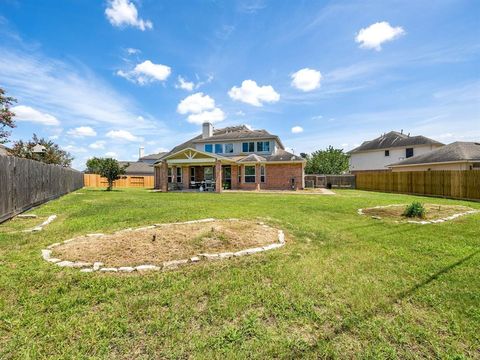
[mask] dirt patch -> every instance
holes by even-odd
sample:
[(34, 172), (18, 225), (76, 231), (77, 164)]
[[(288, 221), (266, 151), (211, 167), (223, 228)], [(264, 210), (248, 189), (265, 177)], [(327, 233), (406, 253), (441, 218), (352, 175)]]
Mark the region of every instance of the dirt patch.
[(425, 218), (408, 218), (402, 215), (407, 205), (398, 205), (370, 208), (366, 208), (361, 210), (364, 215), (376, 217), (383, 219), (404, 220), (404, 221), (413, 220), (423, 220), (428, 221), (448, 218), (456, 214), (463, 213), (475, 210), (465, 206), (453, 205), (425, 204), (423, 204), (426, 210)]
[(211, 253), (234, 252), (242, 249), (262, 246), (278, 242), (278, 230), (258, 222), (238, 220), (218, 220), (210, 222), (179, 224), (167, 224), (146, 229), (138, 229), (99, 236), (84, 236), (76, 238), (72, 241), (58, 246), (53, 249), (53, 257), (71, 261), (102, 262), (107, 266), (134, 266), (142, 264), (151, 264), (156, 265), (166, 261), (188, 258), (201, 253)]

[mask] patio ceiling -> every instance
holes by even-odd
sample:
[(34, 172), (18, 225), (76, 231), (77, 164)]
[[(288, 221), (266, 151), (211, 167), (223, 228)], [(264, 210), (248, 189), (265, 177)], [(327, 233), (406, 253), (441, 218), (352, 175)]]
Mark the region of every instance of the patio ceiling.
[[(235, 161), (226, 157), (216, 154), (208, 153), (198, 150), (191, 148), (186, 148), (188, 149), (183, 149), (160, 160), (165, 161), (169, 164), (182, 164), (186, 165), (190, 164), (195, 165), (214, 165), (217, 160), (220, 160), (222, 164), (230, 164), (235, 163)], [(160, 161), (154, 165), (159, 165)]]

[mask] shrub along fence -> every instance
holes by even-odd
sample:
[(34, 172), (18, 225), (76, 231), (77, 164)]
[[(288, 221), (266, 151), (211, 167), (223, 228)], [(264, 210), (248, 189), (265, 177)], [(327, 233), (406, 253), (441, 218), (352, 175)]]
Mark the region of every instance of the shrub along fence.
[[(115, 181), (113, 186), (119, 188), (135, 187), (136, 188), (154, 188), (154, 176), (121, 176), (121, 178)], [(106, 178), (104, 178), (97, 174), (84, 174), (84, 178), (85, 186), (92, 187), (108, 187), (108, 182)]]
[(75, 170), (54, 165), (45, 164), (37, 161), (19, 158), (12, 156), (0, 156), (0, 222), (4, 221), (30, 208), (65, 194), (83, 187), (83, 174)]
[(357, 189), (387, 192), (402, 193), (445, 197), (452, 198), (478, 200), (480, 199), (480, 171), (476, 170), (454, 171), (448, 171), (423, 171), (401, 172), (369, 172), (356, 174), (356, 183)]
[(355, 175), (327, 175), (305, 174), (305, 187), (312, 187), (316, 188), (323, 187), (328, 187), (328, 184), (335, 188), (355, 188)]

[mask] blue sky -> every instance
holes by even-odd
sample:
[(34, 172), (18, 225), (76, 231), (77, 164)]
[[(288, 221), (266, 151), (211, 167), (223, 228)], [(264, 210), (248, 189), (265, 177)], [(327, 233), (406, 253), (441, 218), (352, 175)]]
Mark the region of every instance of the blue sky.
[(149, 153), (168, 149), (198, 133), (202, 120), (213, 119), (216, 127), (243, 124), (265, 129), (280, 136), (287, 147), (296, 153), (313, 151), (331, 145), (347, 150), (384, 132), (401, 129), (414, 135), (422, 134), (444, 142), (480, 140), (480, 3), (476, 1), (282, 1), (278, 0), (180, 1), (139, 0), (87, 1), (83, 0), (41, 1), (0, 0), (0, 86), (17, 98), (17, 128), (13, 130), (12, 139), (30, 138), (33, 132), (53, 139), (75, 156), (74, 167), (82, 169), (87, 157), (112, 155), (122, 160), (136, 160), (140, 144)]

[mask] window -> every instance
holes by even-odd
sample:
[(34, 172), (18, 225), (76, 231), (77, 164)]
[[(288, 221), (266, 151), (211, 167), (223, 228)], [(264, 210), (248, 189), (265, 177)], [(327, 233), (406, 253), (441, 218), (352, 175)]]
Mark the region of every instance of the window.
[(406, 158), (409, 158), (414, 156), (414, 149), (412, 148), (406, 148)]
[(260, 152), (269, 152), (270, 150), (270, 142), (268, 141), (259, 141), (261, 142), (257, 142), (257, 151)]
[(253, 142), (245, 142), (243, 143), (242, 144), (242, 152), (254, 152), (255, 150), (255, 143)]
[(182, 169), (181, 167), (177, 167), (176, 170), (176, 181), (177, 183), (181, 183), (182, 181)]
[(255, 166), (245, 166), (245, 176), (244, 174), (245, 183), (255, 183), (256, 174), (255, 173)]
[(261, 171), (260, 172), (261, 183), (265, 183), (265, 166), (262, 165), (260, 168)]
[(223, 145), (221, 144), (215, 144), (215, 152), (216, 154), (221, 153), (223, 153)]
[(242, 168), (240, 165), (238, 168), (238, 183), (241, 184), (242, 180)]
[(171, 183), (172, 181), (172, 168), (169, 167), (168, 170), (168, 174), (167, 179), (168, 183)]
[(213, 167), (205, 167), (204, 170), (204, 180), (213, 180)]
[(194, 167), (190, 167), (190, 181), (195, 181), (195, 169)]
[(213, 145), (211, 144), (205, 144), (204, 147), (204, 151), (210, 153), (214, 152), (213, 151)]
[(385, 150), (385, 157), (389, 157), (390, 155), (390, 154), (389, 150)]
[(232, 143), (229, 143), (225, 144), (225, 153), (233, 153), (234, 147), (233, 149), (233, 145)]

